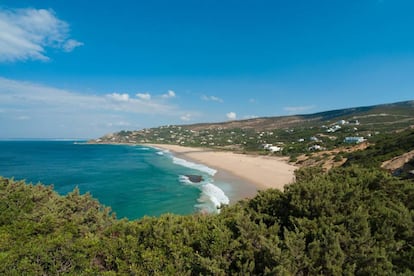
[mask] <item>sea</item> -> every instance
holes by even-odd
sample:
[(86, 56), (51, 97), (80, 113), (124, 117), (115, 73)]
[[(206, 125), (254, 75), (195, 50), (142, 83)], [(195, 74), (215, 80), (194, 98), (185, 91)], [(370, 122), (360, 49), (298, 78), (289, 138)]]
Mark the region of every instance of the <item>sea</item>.
[[(158, 216), (165, 213), (171, 213), (184, 215), (199, 212), (215, 213), (219, 211), (219, 205), (230, 203), (232, 184), (215, 179), (216, 170), (209, 167), (176, 157), (168, 151), (141, 145), (118, 145), (88, 144), (83, 141), (72, 141), (15, 140), (11, 141), (0, 141), (0, 176), (22, 180), (34, 184), (41, 183), (47, 185), (53, 185), (54, 190), (63, 196), (77, 188), (83, 193), (89, 193), (102, 204), (111, 208), (118, 218), (138, 219), (147, 216)], [(189, 175), (202, 176), (202, 181), (198, 183), (190, 181)]]

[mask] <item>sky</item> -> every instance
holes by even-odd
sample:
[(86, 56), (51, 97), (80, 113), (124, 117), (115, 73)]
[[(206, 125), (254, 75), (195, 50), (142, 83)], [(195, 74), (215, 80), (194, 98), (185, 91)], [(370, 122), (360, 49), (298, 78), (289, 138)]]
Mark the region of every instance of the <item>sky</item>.
[(29, 138), (94, 138), (120, 130), (133, 130), (172, 124), (185, 124), (234, 120), (266, 116), (280, 116), (312, 113), (335, 109), (414, 100), (414, 1), (410, 0), (254, 0), (250, 1), (210, 0), (96, 1), (66, 0), (0, 0), (0, 139)]

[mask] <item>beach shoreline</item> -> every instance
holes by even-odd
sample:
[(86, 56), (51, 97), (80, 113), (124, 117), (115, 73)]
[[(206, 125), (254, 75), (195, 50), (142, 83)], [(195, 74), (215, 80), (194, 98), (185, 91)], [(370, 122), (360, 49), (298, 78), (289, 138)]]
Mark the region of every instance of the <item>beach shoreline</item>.
[(170, 151), (174, 156), (198, 163), (206, 165), (218, 171), (215, 177), (219, 180), (221, 180), (233, 185), (235, 191), (237, 191), (237, 199), (256, 196), (258, 190), (264, 190), (270, 188), (278, 189), (283, 191), (284, 186), (294, 182), (294, 172), (298, 167), (289, 164), (285, 158), (268, 156), (249, 155), (204, 148), (187, 147), (167, 144), (141, 144), (143, 145)]

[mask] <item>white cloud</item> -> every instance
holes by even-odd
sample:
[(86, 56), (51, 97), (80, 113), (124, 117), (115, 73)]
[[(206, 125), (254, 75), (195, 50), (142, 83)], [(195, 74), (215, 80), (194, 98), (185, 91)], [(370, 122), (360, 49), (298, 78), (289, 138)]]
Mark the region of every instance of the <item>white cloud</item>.
[(84, 45), (84, 43), (77, 41), (73, 39), (68, 39), (63, 45), (63, 49), (65, 52), (69, 52), (73, 51), (76, 47), (79, 47)]
[(254, 119), (259, 117), (256, 115), (246, 115), (242, 117), (245, 119)]
[(124, 102), (128, 102), (130, 98), (129, 99), (129, 94), (125, 93), (122, 94), (118, 93), (111, 93), (113, 94), (108, 94), (107, 97), (115, 101)]
[(298, 106), (284, 107), (284, 110), (288, 112), (290, 114), (296, 114), (307, 111), (311, 110), (315, 108), (315, 106), (311, 105), (313, 106)]
[(136, 95), (139, 99), (144, 100), (151, 100), (151, 95), (148, 93), (137, 93)]
[(191, 119), (194, 112), (165, 102), (161, 99), (142, 100), (131, 96), (127, 93), (95, 94), (84, 94), (39, 84), (28, 82), (12, 80), (0, 77), (0, 124), (5, 131), (0, 131), (0, 137), (70, 137), (98, 137), (107, 133), (127, 128), (132, 129), (155, 126), (176, 121), (179, 122), (180, 115), (183, 119)]
[(184, 114), (186, 115), (182, 115), (180, 118), (181, 120), (186, 122), (191, 121), (192, 117), (192, 115), (190, 114)]
[(237, 114), (234, 112), (230, 112), (226, 114), (227, 119), (230, 120), (235, 120), (237, 118)]
[(127, 127), (131, 125), (129, 122), (119, 121), (117, 122), (108, 122), (107, 125), (109, 127), (114, 127), (112, 126), (119, 127)]
[(201, 98), (202, 100), (207, 101), (212, 101), (222, 103), (224, 102), (223, 99), (220, 98), (215, 96), (209, 96), (203, 95)]
[(172, 90), (167, 90), (169, 91), (165, 94), (161, 95), (162, 98), (172, 98), (176, 97), (176, 93)]
[(52, 48), (61, 49), (67, 53), (78, 47), (84, 44), (74, 39), (69, 39), (69, 25), (55, 16), (54, 10), (36, 9), (31, 8), (21, 9), (10, 9), (0, 8), (0, 62), (6, 62), (23, 61), (31, 59), (44, 61), (49, 59), (46, 54), (46, 48)]

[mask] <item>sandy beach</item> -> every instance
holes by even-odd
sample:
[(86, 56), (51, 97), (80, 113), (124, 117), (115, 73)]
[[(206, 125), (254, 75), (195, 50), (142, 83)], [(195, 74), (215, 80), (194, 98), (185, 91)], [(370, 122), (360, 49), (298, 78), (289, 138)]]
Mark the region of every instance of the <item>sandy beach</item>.
[(294, 182), (294, 171), (298, 168), (287, 163), (286, 159), (280, 157), (262, 156), (251, 155), (220, 151), (203, 148), (196, 148), (162, 144), (151, 144), (151, 146), (166, 150), (170, 150), (175, 156), (204, 164), (223, 173), (222, 175), (233, 175), (256, 187), (255, 191), (270, 188), (274, 188), (282, 190), (285, 185)]

